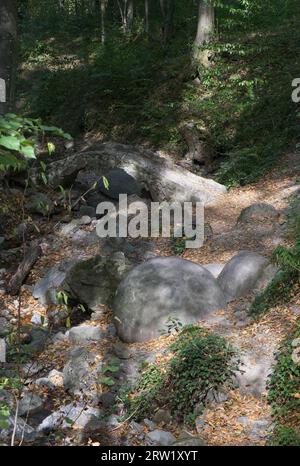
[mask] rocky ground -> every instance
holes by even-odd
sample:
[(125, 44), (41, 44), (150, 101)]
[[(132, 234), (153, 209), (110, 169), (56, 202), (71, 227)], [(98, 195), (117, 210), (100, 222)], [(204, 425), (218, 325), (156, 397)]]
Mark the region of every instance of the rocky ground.
[[(267, 259), (278, 244), (288, 244), (286, 216), (289, 197), (299, 190), (298, 180), (299, 174), (298, 154), (287, 154), (277, 167), (262, 180), (250, 186), (231, 189), (228, 194), (218, 194), (218, 201), (205, 209), (205, 222), (210, 225), (203, 248), (182, 251), (181, 257), (199, 265), (206, 265), (215, 278), (211, 288), (215, 294), (220, 285), (226, 298), (223, 308), (213, 303), (209, 316), (200, 313), (199, 324), (226, 338), (242, 352), (243, 373), (238, 375), (235, 389), (222, 393), (213, 393), (203, 414), (197, 417), (194, 429), (187, 430), (174, 422), (167, 411), (161, 410), (153, 414), (153, 418), (137, 423), (127, 418), (122, 399), (122, 388), (135, 381), (141, 363), (161, 360), (173, 336), (158, 336), (148, 341), (123, 343), (118, 337), (121, 325), (116, 320), (110, 306), (111, 282), (116, 285), (137, 266), (158, 256), (168, 257), (174, 255), (171, 241), (167, 239), (105, 241), (99, 239), (95, 232), (95, 202), (100, 202), (91, 195), (72, 214), (55, 210), (55, 200), (42, 199), (53, 211), (51, 216), (38, 217), (37, 205), (42, 205), (31, 198), (31, 212), (42, 232), (43, 254), (35, 265), (21, 290), (20, 298), (8, 295), (5, 290), (5, 283), (20, 256), (18, 247), (3, 250), (4, 266), (1, 270), (0, 323), (1, 337), (5, 337), (17, 325), (19, 311), (23, 325), (30, 324), (30, 329), (24, 337), (31, 352), (30, 361), (20, 365), (20, 372), (24, 387), (18, 408), (20, 416), (15, 434), (15, 443), (47, 445), (65, 444), (122, 445), (202, 445), (263, 445), (272, 430), (272, 419), (266, 396), (266, 383), (274, 361), (274, 352), (300, 316), (300, 303), (299, 290), (295, 290), (291, 302), (286, 306), (279, 306), (257, 321), (250, 318), (247, 311), (256, 288), (266, 283), (240, 283), (239, 276), (248, 273), (244, 266), (254, 261), (256, 270), (268, 280), (273, 272)], [(67, 306), (56, 302), (56, 291), (63, 284), (73, 298), (78, 298), (89, 310), (78, 309), (70, 318)], [(227, 263), (242, 250), (251, 254), (239, 259), (238, 267), (234, 272), (236, 283), (226, 281)], [(87, 285), (83, 268), (74, 269), (78, 263), (91, 258), (96, 262), (95, 274)], [(111, 375), (115, 382), (113, 388), (102, 382), (106, 364), (116, 366)], [(3, 429), (0, 433), (3, 444), (11, 441), (14, 419), (11, 415), (9, 429)], [(150, 283), (144, 298), (153, 310), (157, 305), (150, 286), (159, 286), (159, 279), (157, 284)], [(0, 390), (0, 396), (15, 412), (16, 402), (9, 392)], [(9, 371), (12, 366), (9, 353), (4, 370)], [(125, 324), (123, 335), (130, 341)], [(198, 305), (203, 295), (194, 298)], [(98, 284), (101, 280), (101, 292)], [(100, 254), (101, 260), (95, 259)]]

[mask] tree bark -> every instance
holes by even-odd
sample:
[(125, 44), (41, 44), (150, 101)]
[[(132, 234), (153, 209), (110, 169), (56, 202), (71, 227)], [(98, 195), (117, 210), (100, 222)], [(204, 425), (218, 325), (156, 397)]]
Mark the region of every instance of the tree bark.
[(195, 40), (195, 47), (201, 46), (210, 41), (211, 36), (214, 31), (214, 17), (215, 19), (214, 7), (210, 0), (198, 0), (198, 19), (197, 32)]
[(13, 109), (15, 96), (15, 85), (16, 63), (16, 52), (17, 30), (17, 4), (16, 0), (0, 0), (0, 79), (2, 79), (2, 91), (3, 89), (3, 81), (4, 81), (6, 90), (5, 95), (5, 99), (0, 97), (0, 114), (3, 114)]
[(145, 0), (145, 30), (146, 34), (149, 34), (149, 0)]
[(161, 14), (162, 12), (163, 22), (162, 33), (163, 39), (163, 43), (166, 44), (172, 35), (173, 31), (174, 23), (174, 19), (175, 5), (174, 0), (160, 0)]
[(201, 50), (201, 46), (202, 46), (210, 42), (214, 30), (215, 16), (215, 12), (214, 7), (210, 0), (198, 0), (198, 17), (197, 32), (196, 37), (194, 43), (193, 54), (193, 58), (194, 62), (202, 64), (205, 68), (210, 66), (211, 53), (207, 50)]

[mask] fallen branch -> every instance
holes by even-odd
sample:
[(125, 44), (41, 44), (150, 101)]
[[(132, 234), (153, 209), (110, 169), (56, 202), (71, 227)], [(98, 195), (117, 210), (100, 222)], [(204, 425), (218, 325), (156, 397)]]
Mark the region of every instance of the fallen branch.
[(22, 285), (29, 273), (32, 268), (42, 253), (42, 249), (40, 245), (35, 241), (28, 249), (25, 253), (24, 257), (17, 270), (10, 280), (7, 288), (7, 292), (12, 295), (17, 295)]

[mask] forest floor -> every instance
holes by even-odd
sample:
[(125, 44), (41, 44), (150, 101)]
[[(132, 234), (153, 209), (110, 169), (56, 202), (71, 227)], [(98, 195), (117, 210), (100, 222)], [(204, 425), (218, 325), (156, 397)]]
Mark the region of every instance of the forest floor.
[[(209, 223), (213, 230), (213, 237), (207, 240), (201, 249), (187, 250), (181, 256), (200, 264), (217, 263), (225, 263), (239, 251), (244, 250), (255, 251), (269, 257), (277, 244), (289, 244), (285, 234), (285, 216), (288, 205), (289, 197), (299, 189), (299, 154), (292, 153), (284, 156), (276, 167), (262, 179), (254, 184), (245, 187), (233, 188), (219, 200), (218, 204), (205, 210), (205, 222)], [(199, 322), (199, 324), (226, 338), (246, 354), (252, 354), (254, 360), (266, 360), (270, 366), (274, 360), (274, 353), (285, 336), (295, 327), (295, 323), (300, 316), (300, 300), (299, 289), (295, 289), (289, 304), (277, 306), (257, 320), (252, 320), (244, 326), (238, 326), (234, 316), (234, 310), (248, 302), (248, 298), (231, 302), (228, 309), (217, 312), (209, 322)], [(260, 398), (248, 393), (243, 394), (237, 389), (233, 389), (225, 402), (207, 407), (205, 414), (205, 426), (199, 435), (210, 445), (264, 445), (272, 427), (270, 406), (267, 401), (266, 391)], [(48, 245), (43, 256), (32, 270), (27, 283), (33, 284), (44, 275), (45, 270), (68, 258), (78, 255), (88, 257), (101, 253), (98, 245), (84, 246), (79, 242), (75, 244), (57, 235), (52, 220), (44, 226), (44, 241)], [(241, 230), (236, 227), (236, 222), (242, 209), (257, 202), (268, 202), (279, 210), (282, 215), (278, 225), (260, 229), (255, 225)], [(65, 341), (61, 341), (49, 346), (39, 357), (38, 363), (52, 369), (62, 370), (70, 344)], [(127, 345), (132, 352), (139, 351), (155, 355), (158, 360), (173, 336), (163, 336), (155, 340), (142, 344)], [(23, 323), (29, 322), (33, 314), (47, 315), (49, 309), (40, 305), (33, 299), (29, 290), (24, 289), (22, 296), (22, 309)], [(92, 346), (100, 361), (119, 339), (115, 337)], [(120, 445), (128, 430), (128, 423), (124, 422), (112, 430), (110, 442)], [(158, 239), (156, 253), (160, 255), (173, 255), (169, 240)], [(52, 409), (59, 406), (63, 400), (67, 402), (74, 401), (72, 397), (61, 390), (54, 393)], [(18, 301), (6, 295), (1, 297), (4, 306), (17, 316)], [(112, 314), (108, 311), (102, 319), (95, 322), (89, 321), (91, 325), (98, 325), (105, 329), (112, 321)], [(262, 426), (258, 433), (251, 428), (251, 422), (258, 425), (261, 420)], [(175, 424), (167, 427), (176, 435), (179, 431), (179, 427)], [(91, 438), (87, 443), (102, 444), (101, 439)], [(104, 443), (109, 444), (107, 438)], [(190, 433), (197, 435), (196, 431)]]

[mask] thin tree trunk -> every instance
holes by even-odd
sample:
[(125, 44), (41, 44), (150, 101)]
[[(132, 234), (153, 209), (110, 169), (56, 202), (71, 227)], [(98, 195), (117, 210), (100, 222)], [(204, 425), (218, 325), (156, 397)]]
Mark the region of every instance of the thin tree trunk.
[(149, 34), (149, 0), (145, 0), (145, 30), (146, 34)]
[(16, 53), (17, 31), (17, 13), (16, 0), (0, 0), (0, 77), (2, 85), (2, 91), (5, 82), (5, 96), (1, 95), (2, 93), (0, 88), (0, 114), (3, 114), (13, 109), (15, 97), (15, 86), (16, 64)]
[(163, 22), (162, 33), (163, 39), (163, 43), (166, 44), (172, 35), (173, 31), (173, 27), (175, 6), (174, 0), (160, 0), (161, 14), (162, 12)]
[(195, 46), (198, 47), (210, 41), (211, 36), (214, 31), (214, 19), (215, 15), (214, 12), (214, 7), (210, 0), (198, 0), (198, 19), (197, 32), (195, 40)]
[(106, 8), (107, 4), (107, 0), (101, 0), (101, 40), (102, 44), (105, 44), (106, 40), (106, 35), (105, 20)]
[(215, 16), (215, 12), (214, 7), (210, 0), (198, 0), (198, 17), (197, 32), (196, 37), (194, 42), (193, 55), (193, 59), (194, 63), (200, 64), (206, 68), (210, 67), (211, 61), (211, 52), (208, 50), (204, 50), (200, 47), (210, 42), (214, 30)]

